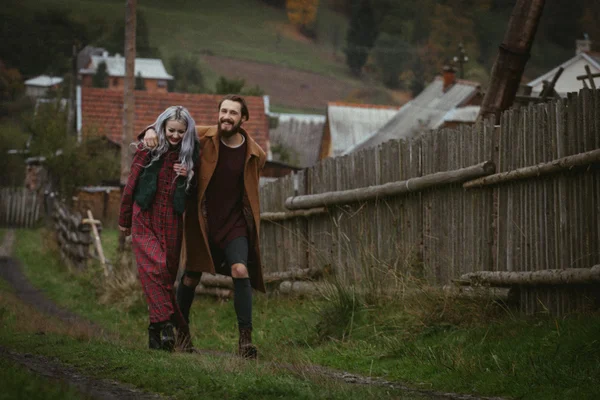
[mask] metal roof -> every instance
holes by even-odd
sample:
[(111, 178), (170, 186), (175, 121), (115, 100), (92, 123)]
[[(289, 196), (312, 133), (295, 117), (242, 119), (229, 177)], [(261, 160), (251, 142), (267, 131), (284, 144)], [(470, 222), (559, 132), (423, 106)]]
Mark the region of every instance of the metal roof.
[(461, 107), (452, 109), (446, 113), (443, 119), (444, 122), (450, 121), (461, 122), (472, 122), (476, 121), (478, 115), (480, 110), (480, 106), (467, 106), (465, 107)]
[(387, 123), (399, 111), (398, 107), (389, 107), (365, 105), (346, 105), (329, 103), (327, 113), (327, 122), (329, 126), (331, 136), (332, 156), (338, 156), (344, 154), (346, 151), (372, 135)]
[(442, 125), (448, 112), (458, 107), (473, 96), (479, 89), (479, 83), (459, 80), (444, 93), (443, 88), (443, 79), (438, 77), (430, 84), (415, 98), (400, 108), (394, 116), (383, 126), (371, 135), (365, 138), (353, 147), (348, 149), (345, 154), (358, 150), (378, 145), (393, 139), (407, 138), (427, 130), (435, 129)]
[[(291, 159), (285, 161), (286, 163), (303, 168), (312, 166), (318, 161), (320, 152), (324, 123), (324, 119), (319, 122), (314, 122), (301, 118), (287, 118), (279, 119), (278, 126), (269, 132), (272, 153), (275, 146), (280, 145), (290, 150)], [(276, 151), (273, 155), (275, 161), (280, 159)]]
[(26, 86), (49, 87), (59, 84), (63, 82), (63, 77), (54, 77), (45, 75), (41, 75), (30, 79), (24, 82)]
[[(102, 62), (106, 62), (108, 75), (114, 77), (121, 77), (125, 75), (125, 58), (119, 55), (112, 56), (102, 55), (91, 55), (91, 66), (86, 69), (81, 69), (79, 73), (86, 74), (91, 74), (95, 73), (98, 67)], [(161, 59), (137, 58), (135, 60), (135, 77), (141, 74), (142, 78), (172, 80), (173, 76), (169, 75), (166, 70)]]

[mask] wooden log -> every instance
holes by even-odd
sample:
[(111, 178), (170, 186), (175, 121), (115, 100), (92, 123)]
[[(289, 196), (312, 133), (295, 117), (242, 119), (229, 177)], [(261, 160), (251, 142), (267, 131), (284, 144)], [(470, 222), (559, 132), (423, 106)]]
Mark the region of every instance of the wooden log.
[(206, 273), (202, 273), (201, 280), (200, 282), (203, 286), (208, 287), (217, 287), (222, 288), (233, 289), (233, 281), (231, 277), (223, 275), (214, 275)]
[(325, 271), (321, 268), (312, 267), (314, 268), (298, 269), (291, 269), (286, 271), (276, 272), (265, 274), (264, 280), (267, 283), (288, 280), (303, 280), (316, 279), (321, 278)]
[(398, 195), (425, 190), (434, 187), (455, 183), (464, 182), (475, 178), (492, 174), (496, 171), (494, 163), (490, 161), (486, 161), (476, 165), (468, 167), (450, 171), (439, 172), (424, 176), (401, 181), (391, 182), (385, 184), (341, 191), (329, 192), (319, 194), (290, 197), (285, 200), (285, 207), (291, 210), (298, 209), (306, 209), (331, 206), (371, 200), (384, 197)]
[(493, 286), (507, 286), (520, 285), (525, 286), (548, 285), (567, 285), (600, 283), (600, 265), (596, 265), (591, 268), (579, 268), (532, 271), (517, 272), (509, 271), (485, 271), (473, 272), (465, 274), (460, 277), (459, 283), (463, 283), (468, 280), (472, 285), (485, 284)]
[(305, 210), (299, 210), (287, 212), (266, 212), (260, 214), (261, 221), (280, 221), (294, 218), (303, 217), (309, 217), (313, 215), (317, 215), (327, 213), (327, 209), (323, 207), (313, 208)]
[[(324, 272), (322, 268), (309, 268), (305, 269), (293, 269), (285, 271), (269, 273), (264, 275), (264, 279), (265, 283), (281, 282), (287, 280), (302, 280), (317, 279), (321, 277)], [(215, 287), (233, 289), (233, 281), (231, 277), (219, 274), (215, 275), (204, 273), (202, 275), (200, 283), (206, 287)]]
[(504, 287), (474, 286), (469, 286), (453, 285), (444, 285), (442, 288), (445, 294), (456, 297), (477, 298), (486, 298), (507, 303), (509, 302), (513, 303), (519, 300), (514, 298), (517, 291), (512, 288)]
[(280, 283), (280, 284), (278, 289), (280, 293), (288, 295), (317, 295), (323, 292), (323, 283), (304, 281), (284, 281)]
[(525, 179), (547, 175), (571, 169), (571, 168), (584, 166), (600, 162), (600, 149), (596, 149), (591, 151), (561, 158), (550, 162), (540, 164), (533, 166), (525, 167), (510, 171), (496, 174), (472, 180), (463, 184), (464, 188), (469, 189), (498, 184), (506, 182)]
[(233, 290), (229, 289), (222, 288), (216, 287), (206, 287), (199, 283), (195, 290), (196, 295), (207, 295), (214, 296), (219, 298), (228, 299), (233, 297)]

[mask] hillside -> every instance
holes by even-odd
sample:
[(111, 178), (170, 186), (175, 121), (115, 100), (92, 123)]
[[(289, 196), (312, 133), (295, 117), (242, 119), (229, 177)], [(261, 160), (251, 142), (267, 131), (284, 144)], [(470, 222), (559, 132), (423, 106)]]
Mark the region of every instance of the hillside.
[[(143, 23), (138, 25), (138, 36), (144, 30), (144, 46), (169, 64), (172, 56), (198, 58), (206, 90), (213, 90), (219, 76), (244, 78), (248, 87), (260, 86), (272, 97), (272, 104), (278, 109), (299, 109), (322, 112), (326, 101), (340, 100), (376, 103), (403, 103), (408, 90), (417, 93), (440, 72), (444, 63), (458, 55), (458, 44), (463, 43), (469, 60), (464, 67), (464, 78), (486, 83), (515, 1), (507, 0), (482, 1), (462, 0), (373, 0), (367, 3), (372, 15), (373, 44), (346, 44), (346, 34), (352, 25), (354, 0), (320, 0), (314, 24), (315, 40), (308, 39), (290, 24), (285, 8), (268, 6), (267, 2), (283, 5), (284, 0), (224, 0), (217, 2), (205, 0), (174, 0), (167, 3), (159, 0), (145, 0), (137, 4)], [(102, 45), (112, 41), (114, 51), (121, 49), (125, 3), (121, 0), (24, 0), (0, 10), (0, 17), (17, 17), (9, 29), (2, 27), (2, 35), (16, 41), (0, 44), (0, 59), (9, 60), (27, 76), (42, 73), (63, 74), (69, 65), (63, 58), (70, 55), (72, 43)], [(525, 73), (524, 81), (534, 78), (574, 55), (574, 41), (587, 32), (597, 50), (600, 43), (600, 33), (597, 22), (600, 17), (600, 3), (593, 0), (559, 0), (546, 4)], [(360, 79), (350, 75), (343, 50), (346, 46), (369, 49)], [(28, 58), (30, 68), (22, 70), (18, 63)], [(391, 90), (383, 87), (382, 80), (390, 87), (403, 90)], [(142, 53), (138, 37), (138, 55)], [(35, 43), (34, 38), (44, 38)]]
[[(219, 76), (244, 78), (246, 82), (246, 87), (259, 86), (270, 96), (274, 109), (301, 110), (323, 113), (327, 101), (350, 100), (381, 103), (397, 103), (396, 98), (405, 99), (406, 95), (394, 93), (369, 79), (365, 82), (350, 76), (345, 65), (342, 51), (332, 46), (332, 35), (343, 37), (347, 23), (346, 18), (323, 7), (318, 20), (319, 39), (314, 42), (305, 38), (289, 25), (285, 11), (268, 6), (258, 0), (225, 0), (217, 2), (173, 0), (166, 8), (164, 2), (153, 0), (138, 2), (138, 9), (142, 12), (147, 23), (150, 44), (157, 49), (165, 63), (173, 55), (198, 57), (207, 89), (213, 88)], [(115, 25), (124, 13), (123, 2), (108, 0), (25, 0), (23, 4), (33, 11), (61, 8), (70, 10), (72, 18), (86, 25), (97, 23), (104, 26), (105, 31)], [(102, 33), (94, 42), (101, 42), (106, 33)], [(302, 92), (305, 87), (311, 87), (307, 94)]]

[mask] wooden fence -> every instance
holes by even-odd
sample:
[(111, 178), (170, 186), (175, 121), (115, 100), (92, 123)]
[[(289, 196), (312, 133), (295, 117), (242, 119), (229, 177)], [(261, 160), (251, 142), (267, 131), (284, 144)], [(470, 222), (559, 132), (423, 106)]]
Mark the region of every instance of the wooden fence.
[[(600, 159), (598, 151), (584, 157), (587, 162), (545, 174), (545, 167), (532, 174), (510, 173), (508, 181), (501, 176), (475, 181), (471, 184), (448, 183), (414, 191), (409, 190), (413, 178), (466, 168), (488, 161), (494, 162), (498, 174), (600, 149), (600, 91), (584, 90), (565, 99), (504, 112), (499, 127), (488, 121), (471, 126), (436, 131), (408, 140), (393, 141), (342, 157), (327, 159), (313, 167), (261, 187), (261, 210), (265, 216), (279, 215), (279, 218), (264, 218), (261, 227), (262, 254), (266, 272), (331, 265), (338, 276), (347, 281), (394, 285), (399, 272), (425, 275), (432, 284), (444, 285), (466, 273), (480, 271), (534, 271), (551, 269), (588, 268), (600, 263)], [(562, 286), (521, 286), (520, 297), (523, 310), (532, 313), (542, 309), (558, 315), (584, 306), (598, 296), (598, 286), (584, 285), (580, 287)], [(389, 196), (377, 196), (371, 200), (326, 206), (323, 212), (303, 216), (296, 210), (293, 214), (284, 206), (288, 197), (343, 191), (399, 181), (407, 187), (406, 193)]]
[(0, 226), (4, 227), (25, 228), (33, 227), (39, 219), (40, 215), (40, 207), (43, 207), (43, 203), (37, 192), (29, 190), (25, 188), (0, 188)]
[[(51, 213), (54, 230), (61, 254), (61, 258), (71, 266), (78, 270), (82, 270), (86, 268), (87, 262), (90, 258), (98, 258), (98, 256), (91, 252), (90, 247), (95, 243), (94, 236), (100, 235), (101, 229), (101, 222), (83, 218), (81, 214), (77, 212), (72, 212), (61, 202), (54, 198), (51, 204)], [(93, 228), (95, 223), (96, 229)]]

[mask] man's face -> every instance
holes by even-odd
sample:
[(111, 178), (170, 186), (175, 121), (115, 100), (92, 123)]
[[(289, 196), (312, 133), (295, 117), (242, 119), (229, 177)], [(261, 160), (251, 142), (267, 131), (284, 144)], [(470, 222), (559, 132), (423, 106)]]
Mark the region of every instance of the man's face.
[(241, 104), (237, 102), (229, 100), (224, 100), (219, 111), (218, 124), (218, 128), (219, 134), (225, 137), (230, 137), (238, 132), (240, 127), (243, 123), (241, 111)]
[(165, 131), (167, 140), (170, 144), (174, 146), (178, 145), (181, 141), (186, 131), (186, 127), (184, 123), (180, 121), (176, 120), (170, 120), (166, 122)]

